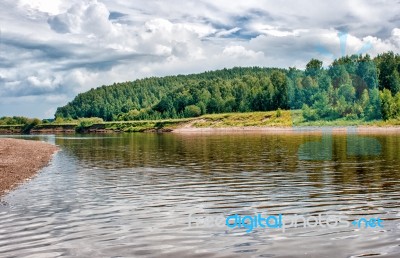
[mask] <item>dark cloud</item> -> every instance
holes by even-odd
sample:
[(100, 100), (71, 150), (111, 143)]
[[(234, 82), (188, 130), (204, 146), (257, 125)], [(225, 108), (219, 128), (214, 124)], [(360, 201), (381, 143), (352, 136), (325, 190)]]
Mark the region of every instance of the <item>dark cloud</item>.
[[(6, 58), (0, 57), (0, 68), (13, 68), (15, 65), (13, 61)], [(0, 78), (1, 80), (1, 75)]]
[(0, 97), (19, 97), (34, 96), (38, 96), (45, 95), (53, 93), (61, 93), (60, 91), (60, 87), (56, 87), (51, 89), (43, 88), (33, 87), (28, 83), (20, 83), (22, 84), (17, 87), (13, 88), (3, 92), (0, 91)]
[(71, 58), (75, 56), (72, 51), (68, 50), (68, 46), (62, 43), (58, 42), (42, 42), (28, 38), (24, 38), (20, 36), (15, 36), (7, 34), (6, 35), (2, 35), (1, 45), (2, 45), (18, 49), (18, 50), (23, 52), (26, 51), (30, 53), (35, 51), (42, 53), (36, 57), (46, 60), (53, 59), (59, 59), (68, 57)]
[(55, 17), (50, 17), (48, 20), (48, 24), (50, 25), (51, 29), (59, 33), (66, 33), (70, 32), (69, 26), (58, 16), (53, 16)]
[(91, 56), (91, 59), (74, 60), (54, 69), (56, 71), (66, 71), (75, 69), (84, 68), (90, 71), (107, 71), (111, 69), (115, 66), (120, 65), (129, 61), (136, 62), (154, 62), (161, 61), (166, 58), (162, 56), (151, 55), (147, 54), (138, 54), (134, 53), (130, 54), (112, 54), (113, 51), (109, 51), (106, 56), (101, 57), (97, 57)]
[(118, 12), (110, 12), (110, 14), (108, 18), (110, 19), (108, 20), (118, 20), (118, 19), (123, 17), (127, 15), (127, 14), (122, 13)]
[(250, 22), (255, 20), (264, 22), (269, 23), (276, 21), (278, 17), (277, 17), (266, 11), (257, 9), (250, 9), (245, 13), (241, 15), (233, 16), (231, 18), (231, 22), (237, 26), (239, 26), (246, 27)]

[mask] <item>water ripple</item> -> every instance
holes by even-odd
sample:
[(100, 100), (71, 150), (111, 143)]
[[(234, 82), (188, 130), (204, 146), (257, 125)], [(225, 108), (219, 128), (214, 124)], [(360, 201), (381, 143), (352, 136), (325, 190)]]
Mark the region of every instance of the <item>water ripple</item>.
[[(344, 136), (334, 136), (332, 160), (314, 161), (300, 160), (297, 154), (300, 144), (312, 140), (319, 140), (319, 136), (295, 135), (225, 135), (189, 136), (185, 135), (128, 134), (104, 136), (45, 136), (46, 139), (60, 146), (62, 150), (56, 154), (50, 165), (35, 178), (3, 198), (0, 213), (0, 257), (367, 257), (371, 256), (400, 257), (400, 157), (392, 154), (400, 152), (400, 137), (395, 135), (376, 137), (382, 145), (382, 154), (374, 157), (349, 156), (346, 152), (346, 140)], [(291, 216), (295, 215), (336, 214), (348, 216), (349, 223), (360, 217), (381, 217), (384, 221), (384, 228), (359, 229), (354, 227), (342, 228), (305, 228), (301, 222), (297, 228), (277, 229), (256, 229), (249, 234), (242, 229), (231, 229), (209, 225), (189, 227), (189, 217), (194, 214), (199, 217), (222, 216), (233, 214), (252, 215), (258, 212)]]

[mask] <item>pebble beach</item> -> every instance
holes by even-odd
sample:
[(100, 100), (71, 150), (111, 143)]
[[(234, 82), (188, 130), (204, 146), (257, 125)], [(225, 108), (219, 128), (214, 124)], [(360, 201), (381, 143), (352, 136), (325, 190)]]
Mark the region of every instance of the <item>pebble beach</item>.
[(59, 149), (54, 145), (43, 142), (29, 140), (2, 138), (4, 139), (0, 139), (0, 197), (8, 191), (34, 176), (39, 170), (48, 164), (52, 157), (52, 155)]

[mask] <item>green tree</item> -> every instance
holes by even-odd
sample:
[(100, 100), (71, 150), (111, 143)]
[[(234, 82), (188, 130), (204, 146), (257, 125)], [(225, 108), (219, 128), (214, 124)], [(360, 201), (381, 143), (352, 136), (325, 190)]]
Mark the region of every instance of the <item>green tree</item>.
[(399, 78), (400, 60), (399, 55), (395, 54), (392, 52), (388, 52), (377, 56), (376, 61), (378, 66), (379, 72), (379, 87), (382, 91), (384, 89), (388, 89), (394, 94), (400, 91)]
[(308, 76), (314, 77), (319, 75), (322, 70), (322, 68), (323, 62), (317, 59), (311, 59), (307, 64), (306, 66), (305, 75)]
[(395, 117), (396, 111), (395, 103), (391, 93), (388, 89), (384, 89), (381, 93), (381, 104), (382, 116), (384, 120), (387, 120)]
[(274, 71), (271, 75), (271, 82), (274, 88), (275, 93), (273, 97), (273, 108), (276, 109), (278, 108), (287, 109), (289, 105), (288, 98), (288, 88), (287, 84), (286, 75), (282, 72), (278, 71)]
[(380, 94), (378, 89), (376, 88), (369, 90), (369, 101), (365, 109), (365, 116), (367, 120), (375, 120), (380, 119), (382, 118), (381, 105)]

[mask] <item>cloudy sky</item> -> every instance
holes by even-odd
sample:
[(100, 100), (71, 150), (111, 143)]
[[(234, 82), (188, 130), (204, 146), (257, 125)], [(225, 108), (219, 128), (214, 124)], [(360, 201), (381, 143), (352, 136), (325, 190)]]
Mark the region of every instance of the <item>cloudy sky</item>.
[(367, 53), (373, 55), (390, 50), (400, 53), (400, 0), (344, 0), (332, 1), (310, 0), (272, 0), (268, 1), (248, 0), (244, 1), (218, 0), (155, 1), (143, 0), (128, 1), (116, 0), (1, 0), (0, 5), (0, 115), (20, 115), (50, 119), (58, 106), (64, 105), (79, 93), (95, 87), (144, 77), (194, 73), (227, 67), (242, 66), (304, 67), (308, 60), (313, 57), (323, 60), (325, 65), (342, 54)]

